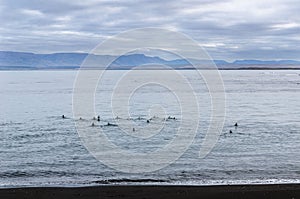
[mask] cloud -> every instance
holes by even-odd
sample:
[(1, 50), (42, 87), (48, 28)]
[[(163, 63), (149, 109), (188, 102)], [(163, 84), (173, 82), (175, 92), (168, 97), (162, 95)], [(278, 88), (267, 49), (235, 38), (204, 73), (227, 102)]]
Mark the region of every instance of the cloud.
[(293, 22), (291, 23), (287, 23), (275, 24), (270, 27), (274, 27), (273, 28), (278, 30), (287, 29), (298, 28), (300, 27), (300, 23), (297, 23)]
[(22, 9), (24, 10), (21, 10), (21, 14), (22, 13), (26, 15), (37, 17), (43, 17), (44, 14), (40, 11), (38, 10)]
[(153, 27), (160, 27), (182, 32), (200, 43), (210, 54), (213, 58), (230, 60), (255, 58), (260, 59), (299, 59), (300, 49), (300, 3), (296, 0), (255, 0), (251, 1), (229, 0), (175, 0), (171, 3), (159, 0), (147, 1), (136, 1), (132, 0), (124, 1), (75, 0), (71, 1), (54, 0), (50, 1), (36, 0), (22, 0), (10, 1), (0, 1), (0, 50), (25, 51), (40, 53), (61, 52), (88, 52), (101, 42), (115, 34), (134, 28)]

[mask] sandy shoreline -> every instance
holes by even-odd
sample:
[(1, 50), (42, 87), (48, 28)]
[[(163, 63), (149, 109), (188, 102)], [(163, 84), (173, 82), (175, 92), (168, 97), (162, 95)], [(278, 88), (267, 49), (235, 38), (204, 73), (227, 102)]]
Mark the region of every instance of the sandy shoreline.
[(293, 199), (300, 198), (300, 184), (274, 184), (270, 185), (229, 185), (207, 186), (102, 186), (80, 187), (75, 187), (71, 188), (65, 187), (44, 187), (0, 189), (0, 198), (6, 199), (19, 198), (25, 199), (30, 198), (56, 199), (79, 198), (171, 198), (175, 199), (180, 198), (268, 198), (277, 199), (288, 198)]

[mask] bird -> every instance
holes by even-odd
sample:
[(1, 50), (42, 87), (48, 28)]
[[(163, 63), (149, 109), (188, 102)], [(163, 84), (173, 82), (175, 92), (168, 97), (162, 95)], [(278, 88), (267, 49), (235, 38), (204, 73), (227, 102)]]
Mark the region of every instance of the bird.
[(177, 118), (169, 116), (168, 119), (172, 119), (175, 120)]
[(100, 121), (100, 116), (98, 116), (97, 119), (97, 121)]
[(93, 124), (92, 122), (92, 126), (95, 126), (94, 122)]
[(236, 122), (234, 126), (237, 127), (238, 125)]
[(111, 124), (109, 121), (106, 126), (119, 126), (116, 124)]
[(62, 115), (62, 118), (65, 119), (65, 115)]
[(229, 133), (233, 133), (231, 129), (229, 132)]
[(148, 121), (147, 119), (147, 123), (150, 123), (149, 119)]

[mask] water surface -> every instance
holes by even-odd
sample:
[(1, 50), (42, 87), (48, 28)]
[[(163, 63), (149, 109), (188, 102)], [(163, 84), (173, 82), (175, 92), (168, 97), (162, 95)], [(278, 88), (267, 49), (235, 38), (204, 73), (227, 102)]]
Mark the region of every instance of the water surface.
[[(79, 186), (103, 184), (195, 184), (262, 183), (287, 182), (300, 182), (300, 80), (299, 71), (262, 71), (238, 70), (236, 71), (221, 71), (226, 91), (226, 115), (225, 126), (216, 146), (206, 158), (199, 160), (198, 155), (204, 135), (209, 123), (211, 105), (207, 89), (203, 81), (194, 75), (194, 71), (181, 71), (193, 81), (201, 83), (196, 86), (196, 92), (200, 100), (201, 119), (199, 123), (200, 127), (196, 138), (193, 143), (180, 159), (167, 167), (156, 172), (137, 174), (122, 173), (106, 166), (94, 158), (83, 145), (76, 131), (74, 121), (79, 119), (72, 117), (72, 97), (73, 85), (77, 71), (0, 71), (0, 187), (35, 186)], [(176, 101), (166, 89), (156, 86), (150, 86), (139, 90), (129, 104), (133, 120), (142, 117), (136, 122), (144, 128), (151, 127), (146, 125), (146, 120), (149, 115), (148, 111), (152, 104), (161, 103), (166, 109), (169, 114), (179, 119), (168, 121), (162, 133), (148, 140), (142, 141), (128, 138), (116, 127), (103, 127), (113, 141), (124, 149), (133, 151), (154, 150), (162, 146), (171, 140), (175, 129), (180, 125), (180, 110)], [(126, 71), (108, 71), (106, 80), (101, 90), (97, 89), (96, 100), (96, 109), (102, 121), (96, 125), (104, 125), (108, 122), (115, 122), (111, 115), (108, 96), (112, 90), (112, 86), (116, 78)], [(164, 116), (158, 114), (156, 119), (151, 122), (153, 128), (163, 122)], [(92, 117), (83, 119), (89, 129), (92, 121)], [(233, 126), (235, 121), (239, 124), (238, 129)], [(67, 119), (61, 119), (62, 114), (66, 115)], [(231, 135), (228, 130), (234, 131)]]

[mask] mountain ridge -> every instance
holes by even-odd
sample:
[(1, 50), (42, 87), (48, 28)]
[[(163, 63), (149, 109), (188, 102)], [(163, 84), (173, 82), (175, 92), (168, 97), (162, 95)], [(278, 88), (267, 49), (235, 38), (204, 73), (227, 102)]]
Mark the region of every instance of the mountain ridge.
[[(101, 64), (103, 60), (111, 62), (110, 69), (129, 69), (136, 66), (147, 65), (167, 65), (173, 68), (190, 68), (193, 66), (185, 59), (166, 60), (157, 56), (149, 56), (140, 53), (123, 55), (118, 57), (111, 55), (99, 55), (84, 53), (60, 53), (42, 54), (38, 54), (27, 52), (0, 51), (0, 69), (71, 69), (78, 69), (87, 56), (90, 56), (86, 65), (93, 67)], [(250, 68), (261, 67), (265, 68), (272, 67), (279, 68), (283, 67), (300, 68), (300, 61), (294, 60), (267, 60), (269, 61), (250, 59), (248, 60), (236, 60), (232, 62), (228, 62), (224, 60), (213, 60), (216, 65), (220, 68), (226, 69), (229, 68)], [(200, 60), (192, 59), (193, 64), (204, 66), (211, 63), (211, 60)]]

